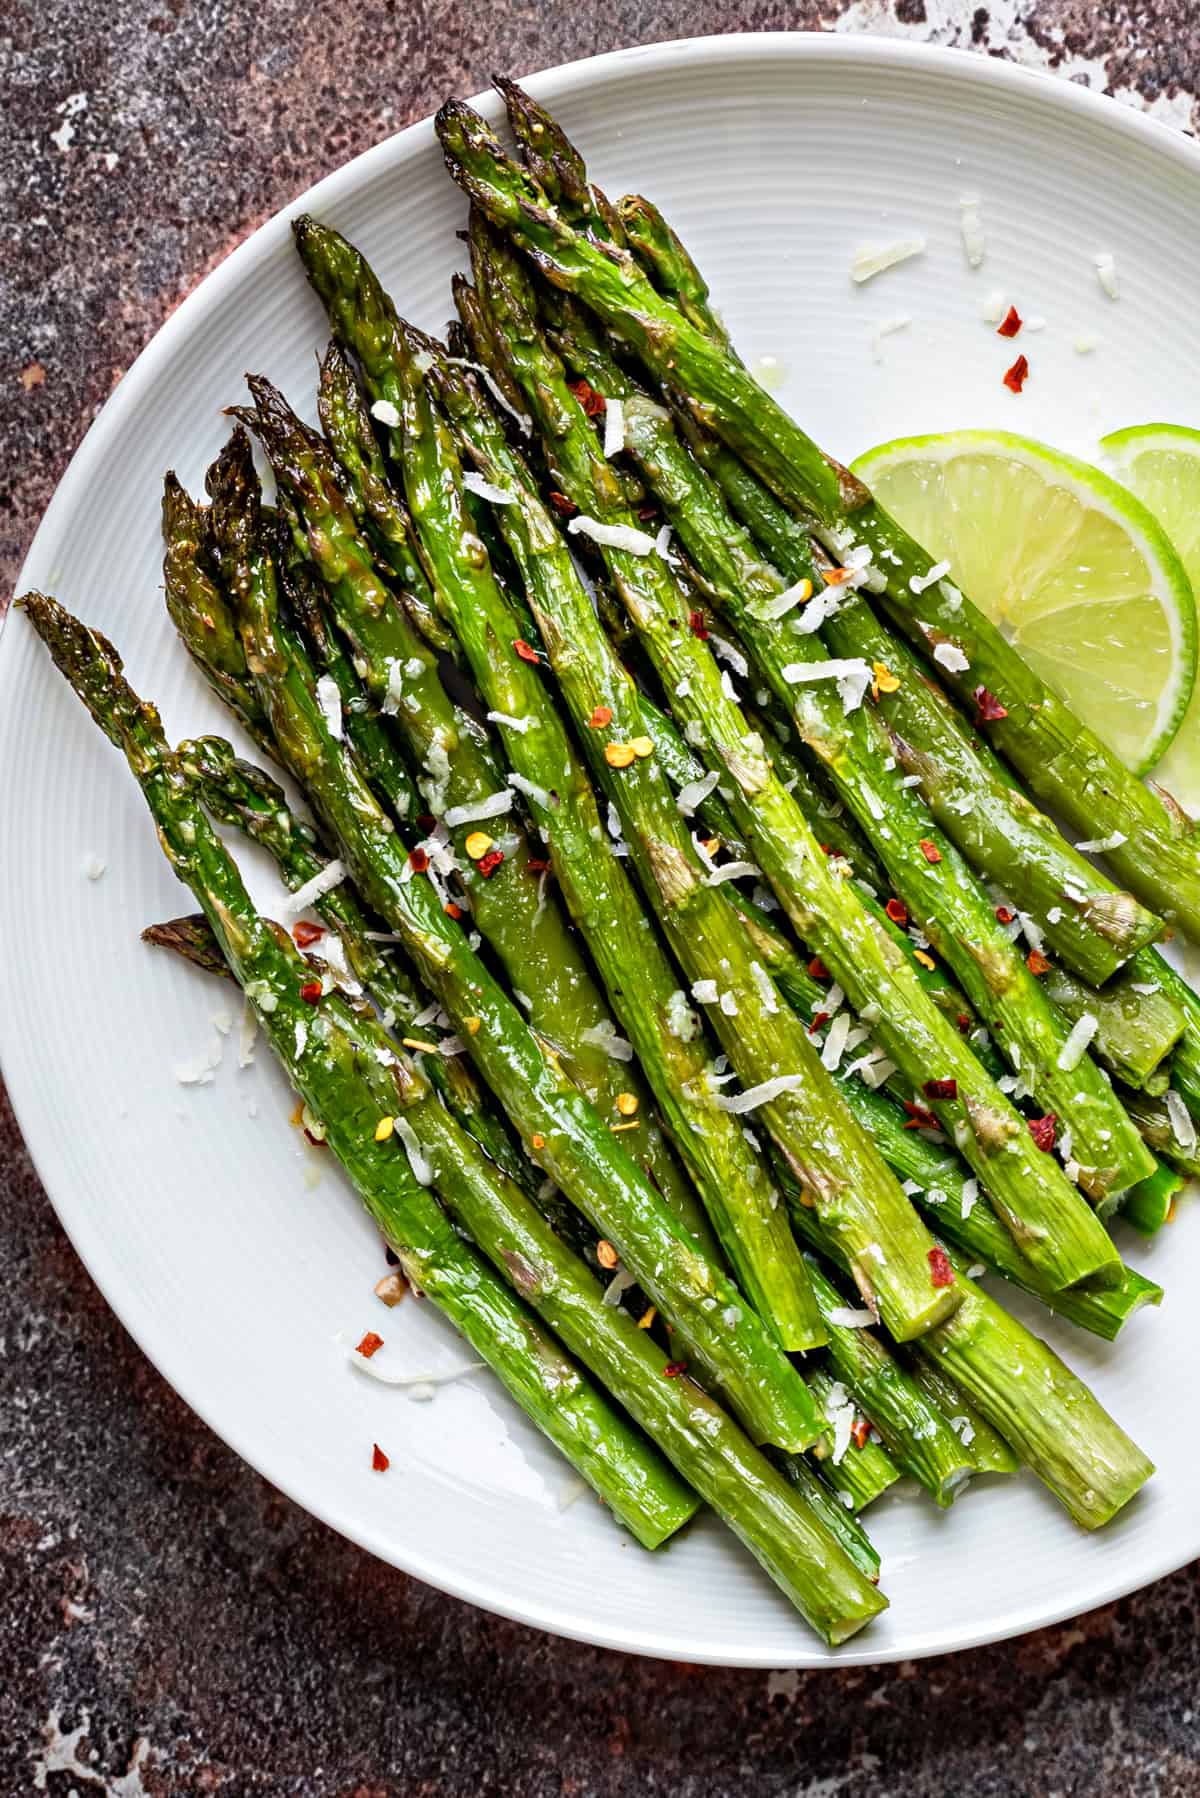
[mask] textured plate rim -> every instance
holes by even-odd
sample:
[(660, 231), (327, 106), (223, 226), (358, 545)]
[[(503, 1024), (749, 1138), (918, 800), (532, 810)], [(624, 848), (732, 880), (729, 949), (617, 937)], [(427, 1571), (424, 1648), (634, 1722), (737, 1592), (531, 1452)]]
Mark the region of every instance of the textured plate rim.
[[(12, 1030), (6, 1033), (0, 1008), (0, 1060), (15, 1115), (34, 1166), (61, 1223), (107, 1303), (146, 1357), (204, 1423), (244, 1461), (306, 1512), (385, 1562), (443, 1592), (512, 1621), (597, 1647), (661, 1658), (679, 1658), (678, 1641), (637, 1631), (591, 1629), (569, 1612), (539, 1599), (517, 1602), (509, 1591), (458, 1577), (454, 1566), (367, 1529), (350, 1527), (327, 1506), (315, 1503), (271, 1465), (274, 1457), (246, 1440), (244, 1430), (225, 1428), (192, 1389), (193, 1365), (179, 1365), (170, 1337), (141, 1312), (136, 1297), (126, 1289), (118, 1261), (82, 1253), (68, 1185), (59, 1172), (52, 1137), (24, 1123), (36, 1115), (32, 1061)], [(1028, 94), (1158, 151), (1193, 173), (1200, 173), (1200, 151), (1177, 131), (1109, 98), (1048, 74), (960, 50), (865, 34), (765, 32), (680, 39), (605, 53), (541, 71), (522, 79), (540, 99), (553, 104), (632, 63), (666, 72), (686, 62), (740, 63), (770, 56), (802, 61), (854, 62), (890, 71), (939, 67), (977, 88)], [(431, 116), (369, 148), (285, 205), (232, 251), (170, 314), (117, 385), (84, 436), (47, 507), (19, 575), (15, 593), (49, 583), (56, 544), (68, 528), (76, 493), (92, 479), (108, 444), (192, 327), (285, 240), (293, 214), (334, 204), (388, 166), (398, 168), (421, 153), (437, 152)], [(834, 1652), (800, 1638), (798, 1652), (766, 1661), (751, 1652), (733, 1655), (697, 1644), (686, 1657), (697, 1665), (826, 1669), (924, 1658), (1008, 1640), (1122, 1598), (1200, 1557), (1200, 1516), (1192, 1540), (1139, 1560), (1135, 1571), (1057, 1591), (1044, 1604), (964, 1630), (878, 1650), (866, 1640)], [(486, 92), (469, 102), (494, 119), (500, 110), (494, 95)], [(0, 628), (0, 696), (13, 658), (3, 655), (4, 628)]]

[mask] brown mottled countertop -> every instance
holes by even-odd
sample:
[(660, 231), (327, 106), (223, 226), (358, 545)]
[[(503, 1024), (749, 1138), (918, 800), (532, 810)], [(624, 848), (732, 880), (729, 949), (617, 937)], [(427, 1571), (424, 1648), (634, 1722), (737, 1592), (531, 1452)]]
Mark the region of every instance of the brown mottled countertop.
[[(0, 1794), (311, 1794), (329, 1798), (458, 1797), (788, 1794), (790, 1798), (1193, 1798), (1200, 1790), (1200, 1656), (1194, 1567), (1074, 1624), (961, 1657), (835, 1674), (724, 1672), (624, 1658), (550, 1639), (453, 1601), (370, 1559), (281, 1498), (205, 1429), (139, 1354), (82, 1271), (41, 1191), (0, 1088)], [(0, 298), (0, 612), (40, 514), (78, 441), (116, 379), (183, 295), (274, 209), (356, 152), (431, 110), (448, 91), (474, 92), (495, 67), (516, 73), (623, 45), (727, 29), (827, 28), (884, 31), (1012, 58), (1110, 92), (1188, 130), (1196, 117), (1200, 19), (1191, 0), (1109, 3), (934, 0), (669, 5), (610, 0), (569, 8), (544, 0), (323, 3), (266, 0), (9, 0), (0, 29), (0, 193), (4, 193)]]

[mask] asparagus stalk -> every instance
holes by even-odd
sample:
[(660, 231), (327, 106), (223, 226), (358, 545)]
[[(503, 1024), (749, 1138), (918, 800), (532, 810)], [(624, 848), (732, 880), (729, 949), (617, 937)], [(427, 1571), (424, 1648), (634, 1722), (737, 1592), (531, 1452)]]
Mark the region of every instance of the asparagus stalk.
[(974, 1460), (942, 1411), (866, 1324), (870, 1314), (857, 1317), (813, 1257), (809, 1257), (809, 1273), (829, 1335), (828, 1356), (835, 1370), (874, 1427), (899, 1467), (916, 1478), (940, 1506), (949, 1507), (975, 1468)]
[(823, 1525), (836, 1538), (855, 1565), (874, 1584), (879, 1583), (880, 1559), (854, 1509), (843, 1502), (839, 1492), (825, 1476), (824, 1469), (819, 1473), (807, 1456), (783, 1457), (781, 1464), (783, 1473), (794, 1487), (802, 1501), (814, 1511)]
[[(863, 1133), (855, 1128), (822, 1068), (806, 1026), (784, 1006), (713, 874), (705, 869), (655, 756), (626, 749), (641, 742), (650, 749), (638, 695), (612, 652), (554, 523), (540, 503), (527, 472), (466, 387), (447, 370), (440, 379), (458, 425), (487, 478), (520, 496), (520, 503), (499, 508), (501, 524), (525, 573), (528, 597), (565, 699), (596, 770), (616, 804), (640, 879), (698, 999), (705, 1004), (731, 1065), (762, 1106), (761, 1118), (791, 1167), (840, 1234), (858, 1280), (902, 1338), (927, 1327), (933, 1292), (925, 1233)], [(495, 294), (497, 323), (516, 355), (534, 327), (516, 298)], [(579, 483), (564, 462), (560, 480), (579, 504)], [(620, 569), (620, 581), (644, 579)], [(854, 1182), (845, 1180), (846, 1166), (855, 1166)]]
[(1012, 1318), (966, 1275), (962, 1257), (951, 1253), (967, 1296), (958, 1312), (922, 1341), (918, 1351), (950, 1376), (1083, 1528), (1101, 1528), (1129, 1502), (1155, 1471), (1152, 1463), (1109, 1415), (1088, 1388), (1047, 1345)]
[(1008, 1443), (975, 1408), (952, 1379), (937, 1365), (925, 1358), (913, 1354), (910, 1358), (909, 1373), (957, 1430), (977, 1473), (1009, 1475), (1017, 1471), (1020, 1464)]
[(707, 1089), (705, 1044), (682, 1038), (675, 1023), (684, 997), (627, 880), (608, 848), (588, 776), (546, 693), (518, 618), (482, 558), (451, 551), (455, 543), (478, 541), (464, 523), (461, 469), (447, 427), (426, 394), (423, 375), (434, 349), (398, 319), (365, 263), (342, 239), (311, 225), (301, 238), (305, 260), (336, 321), (362, 359), (371, 391), (402, 420), (395, 436), (424, 553), (437, 570), (435, 593), (502, 732), (515, 777), (546, 843), (567, 904), (587, 942), (626, 1034), (642, 1061), (743, 1288), (789, 1349), (808, 1348), (825, 1340), (802, 1264), (766, 1169), (743, 1137), (739, 1124), (716, 1107)]
[[(954, 1248), (946, 1251), (965, 1295), (959, 1310), (916, 1343), (915, 1352), (950, 1378), (1083, 1528), (1103, 1527), (1133, 1497), (1154, 1471), (1152, 1463), (1109, 1415), (1089, 1389), (1047, 1345), (1009, 1315), (968, 1275), (966, 1258)], [(807, 1233), (829, 1254), (829, 1240), (814, 1212), (805, 1221)]]
[[(481, 728), (451, 700), (439, 677), (434, 659), (382, 582), (340, 487), (328, 448), (294, 416), (277, 390), (259, 376), (249, 381), (257, 405), (250, 421), (267, 449), (276, 477), (299, 511), (304, 545), (322, 575), (338, 624), (351, 646), (371, 700), (388, 709), (421, 769), (425, 798), (435, 813), (446, 811), (475, 926), (499, 957), (513, 987), (526, 995), (530, 1026), (558, 1047), (568, 1070), (602, 1115), (619, 1124), (628, 1095), (642, 1114), (631, 1151), (711, 1252), (713, 1240), (654, 1118), (648, 1092), (637, 1070), (613, 1060), (604, 1044), (610, 1011), (559, 908), (535, 873), (538, 861), (512, 811), (502, 809), (480, 830), (479, 812), (490, 804), (511, 808), (515, 798)], [(498, 852), (502, 860), (493, 868), (488, 858)]]
[[(607, 1338), (612, 1347), (594, 1358), (660, 1402), (661, 1354), (635, 1342), (636, 1326), (599, 1302), (593, 1280), (558, 1248), (547, 1229), (535, 1243), (528, 1205), (467, 1142), (409, 1060), (394, 1055), (381, 1028), (332, 991), (315, 1005), (306, 999), (312, 970), (289, 939), (255, 912), (232, 859), (211, 828), (180, 765), (165, 743), (157, 712), (132, 693), (113, 647), (51, 599), (32, 593), (22, 603), (58, 666), (105, 733), (123, 751), (150, 807), (167, 860), (200, 901), (215, 938), (293, 1083), (326, 1130), (326, 1140), (396, 1252), (406, 1276), (441, 1309), (527, 1411), (646, 1547), (661, 1543), (694, 1513), (695, 1497), (459, 1236), (435, 1203), (396, 1132), (381, 1138), (376, 1122), (401, 1114), (410, 1128), (431, 1119), (429, 1143), (454, 1144), (463, 1159), (458, 1168), (439, 1152), (439, 1185), (466, 1211), (495, 1205), (494, 1234), (523, 1265), (528, 1298), (550, 1296), (553, 1325), (590, 1352)], [(579, 1304), (577, 1320), (560, 1296), (569, 1288)]]
[(1160, 1160), (1153, 1175), (1141, 1183), (1128, 1194), (1122, 1204), (1121, 1217), (1144, 1236), (1152, 1236), (1171, 1218), (1177, 1197), (1184, 1184), (1183, 1175), (1164, 1160)]
[(270, 728), (247, 670), (245, 654), (233, 620), (218, 589), (206, 547), (207, 512), (193, 501), (170, 471), (164, 480), (161, 514), (165, 550), (163, 566), (165, 596), (168, 612), (189, 654), (216, 695), (227, 704), (256, 743), (272, 755)]
[[(907, 787), (883, 728), (865, 707), (847, 714), (830, 680), (805, 678), (828, 669), (828, 652), (802, 608), (772, 618), (772, 610), (790, 591), (786, 579), (762, 559), (726, 508), (717, 486), (688, 455), (659, 406), (649, 405), (583, 320), (561, 312), (557, 343), (586, 361), (602, 392), (615, 394), (625, 407), (625, 440), (717, 601), (747, 644), (779, 701), (788, 708), (802, 739), (831, 777), (862, 831), (870, 835), (900, 901), (951, 968), (1021, 1080), (1074, 1135), (1081, 1183), (1096, 1201), (1125, 1190), (1153, 1171), (1153, 1158), (1089, 1054), (1075, 1055), (1070, 1023), (1059, 1014), (996, 916), (996, 908), (950, 841), (940, 833), (920, 799)], [(879, 686), (891, 684), (882, 662), (876, 671)]]
[(395, 579), (393, 588), (417, 630), (438, 653), (455, 656), (457, 644), (441, 619), (422, 562), (412, 522), (388, 476), (379, 444), (353, 369), (340, 344), (331, 342), (321, 365), (317, 413), (346, 481), (347, 494), (359, 525)]
[(808, 1447), (822, 1430), (810, 1394), (767, 1328), (690, 1236), (565, 1071), (553, 1047), (537, 1037), (441, 903), (383, 814), (348, 747), (333, 735), (316, 695), (313, 674), (300, 646), (279, 618), (273, 568), (256, 528), (257, 492), (247, 438), (239, 430), (210, 477), (223, 572), (235, 604), (244, 646), (281, 755), (298, 779), (349, 868), (364, 899), (391, 927), (441, 1003), (534, 1159), (588, 1218), (674, 1326), (680, 1343), (762, 1440), (793, 1451)]
[[(799, 810), (774, 773), (761, 740), (750, 731), (705, 645), (689, 627), (688, 613), (663, 559), (603, 545), (604, 554), (665, 690), (729, 781), (732, 811), (791, 921), (861, 1013), (874, 1021), (888, 1055), (959, 1142), (1027, 1256), (1061, 1287), (1089, 1277), (1110, 1284), (1121, 1276), (1119, 1260), (1104, 1230), (1054, 1164), (1035, 1148), (1023, 1121), (976, 1060), (961, 1037), (924, 994), (902, 952), (866, 911), (851, 883), (833, 872)], [(541, 426), (557, 485), (582, 508), (600, 514), (601, 526), (631, 527), (633, 519), (614, 492), (590, 425), (556, 358), (532, 318), (528, 283), (512, 255), (483, 228), (473, 230), (472, 241), (490, 305), (502, 309), (504, 354)]]
[(865, 544), (888, 579), (886, 605), (903, 630), (924, 649), (951, 643), (966, 663), (950, 682), (968, 705), (982, 687), (1005, 715), (988, 723), (991, 740), (1024, 775), (1036, 797), (1083, 834), (1118, 837), (1108, 856), (1118, 874), (1147, 906), (1200, 934), (1200, 859), (1193, 822), (1166, 796), (1141, 784), (1024, 664), (1000, 633), (948, 580), (925, 583), (934, 562), (873, 499), (861, 480), (823, 454), (727, 350), (656, 291), (628, 250), (593, 244), (549, 206), (535, 179), (507, 157), (485, 123), (460, 101), (449, 101), (437, 115), (437, 130), (451, 173), (476, 204), (523, 249), (553, 284), (573, 291), (636, 351), (654, 375), (683, 394), (697, 415), (735, 449), (784, 501), (810, 515), (819, 534), (839, 557), (854, 543)]

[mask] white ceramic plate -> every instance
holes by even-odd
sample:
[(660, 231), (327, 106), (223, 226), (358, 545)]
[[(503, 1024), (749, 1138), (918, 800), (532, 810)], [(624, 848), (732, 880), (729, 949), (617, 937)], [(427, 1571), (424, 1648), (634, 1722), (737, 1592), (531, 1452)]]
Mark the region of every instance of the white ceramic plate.
[[(421, 1406), (349, 1372), (331, 1338), (379, 1325), (389, 1357), (417, 1371), (460, 1364), (465, 1354), (427, 1307), (382, 1314), (370, 1291), (383, 1266), (378, 1241), (335, 1169), (310, 1186), (285, 1084), (268, 1064), (240, 1073), (231, 1047), (211, 1086), (181, 1087), (174, 1070), (203, 1054), (223, 991), (139, 944), (142, 924), (191, 907), (160, 855), (136, 787), (14, 613), (0, 653), (0, 1048), (18, 1115), (52, 1200), (91, 1273), (146, 1353), (207, 1422), (279, 1488), (376, 1555), (471, 1601), (570, 1637), (686, 1660), (779, 1667), (913, 1657), (1003, 1637), (1070, 1615), (1145, 1583), (1200, 1553), (1197, 1437), (1179, 1410), (1200, 1350), (1200, 1237), (1191, 1218), (1130, 1258), (1170, 1288), (1163, 1312), (1137, 1319), (1115, 1351), (1037, 1320), (1153, 1454), (1161, 1472), (1141, 1499), (1099, 1538), (1078, 1533), (1031, 1478), (972, 1491), (947, 1516), (912, 1498), (885, 1501), (869, 1514), (893, 1608), (880, 1624), (831, 1657), (714, 1521), (654, 1557), (629, 1545), (590, 1498), (562, 1509), (572, 1477), (485, 1376), (473, 1376)], [(895, 434), (998, 423), (1086, 452), (1101, 432), (1147, 418), (1200, 424), (1190, 358), (1199, 276), (1200, 159), (1187, 141), (1087, 92), (983, 59), (868, 38), (760, 36), (694, 41), (599, 58), (531, 81), (578, 137), (608, 191), (650, 190), (694, 247), (743, 353), (783, 363), (783, 398), (822, 442), (844, 457)], [(110, 399), (57, 491), (24, 570), (22, 586), (45, 586), (116, 640), (138, 688), (158, 699), (172, 735), (226, 725), (169, 630), (159, 592), (157, 493), (168, 465), (197, 491), (245, 369), (263, 369), (307, 405), (324, 329), (280, 216), (244, 244), (172, 317)], [(407, 314), (434, 328), (444, 322), (464, 209), (425, 123), (374, 149), (298, 201), (359, 241)], [(1021, 340), (1033, 372), (1019, 399), (1000, 385), (1012, 348), (980, 320), (983, 297), (995, 286), (1047, 328)], [(924, 234), (926, 254), (855, 291), (847, 267), (860, 242)], [(972, 273), (960, 243), (959, 196), (979, 193), (988, 259)], [(1092, 257), (1106, 248), (1117, 254), (1120, 303), (1099, 290)], [(870, 338), (882, 319), (911, 316), (873, 359)], [(370, 1471), (373, 1440), (392, 1456), (386, 1477)], [(1072, 348), (1082, 331), (1103, 338), (1090, 356)], [(108, 863), (98, 882), (82, 871), (91, 853)]]

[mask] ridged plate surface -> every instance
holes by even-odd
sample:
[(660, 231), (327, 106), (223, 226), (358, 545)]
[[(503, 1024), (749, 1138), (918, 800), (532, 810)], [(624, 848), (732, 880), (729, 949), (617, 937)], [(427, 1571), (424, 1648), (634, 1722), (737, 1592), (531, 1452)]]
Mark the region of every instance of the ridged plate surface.
[[(815, 1665), (831, 1659), (719, 1526), (708, 1520), (657, 1558), (638, 1552), (588, 1498), (564, 1508), (572, 1477), (483, 1375), (445, 1388), (426, 1406), (351, 1374), (332, 1338), (377, 1324), (413, 1370), (454, 1367), (465, 1355), (429, 1310), (410, 1303), (379, 1322), (379, 1243), (334, 1169), (312, 1186), (284, 1083), (265, 1062), (239, 1073), (231, 1044), (211, 1085), (182, 1087), (175, 1070), (204, 1054), (212, 1016), (235, 997), (140, 946), (142, 924), (191, 907), (161, 858), (135, 786), (13, 612), (0, 651), (0, 1051), (21, 1122), (55, 1206), (92, 1274), (144, 1350), (204, 1419), (282, 1490), (371, 1551), (469, 1600), (564, 1634), (667, 1657), (762, 1666)], [(1148, 418), (1200, 424), (1191, 353), (1200, 280), (1200, 163), (1191, 145), (1110, 102), (983, 59), (872, 39), (765, 35), (668, 45), (577, 64), (531, 82), (584, 145), (605, 188), (652, 192), (694, 248), (744, 355), (782, 363), (785, 400), (820, 441), (845, 458), (889, 436), (968, 425), (1004, 425), (1086, 453), (1103, 431)], [(892, 1611), (836, 1658), (843, 1662), (913, 1657), (1010, 1635), (1077, 1612), (1148, 1581), (1200, 1552), (1197, 1439), (1187, 1395), (1200, 1347), (1200, 1229), (1186, 1208), (1179, 1224), (1130, 1258), (1169, 1287), (1162, 1314), (1138, 1318), (1115, 1350), (1037, 1321), (1153, 1454), (1161, 1471), (1141, 1500), (1099, 1539), (1078, 1533), (1031, 1479), (971, 1492), (945, 1517), (908, 1496), (871, 1511)], [(266, 370), (308, 409), (322, 328), (280, 216), (246, 243), (173, 316), (111, 398), (64, 479), (30, 553), (22, 585), (47, 587), (116, 640), (136, 686), (158, 700), (172, 736), (225, 724), (173, 638), (160, 599), (157, 489), (168, 465), (197, 489), (245, 369)], [(361, 242), (406, 312), (428, 327), (444, 322), (464, 209), (425, 123), (376, 148), (299, 201)], [(1013, 350), (980, 319), (992, 287), (1047, 326), (1021, 340), (1033, 372), (1019, 399), (1000, 384)], [(847, 273), (855, 247), (919, 233), (926, 253), (858, 290)], [(960, 246), (960, 196), (978, 192), (988, 259), (972, 273)], [(1115, 304), (1098, 287), (1093, 257), (1114, 250), (1123, 294)], [(871, 351), (877, 325), (900, 315), (910, 322)], [(391, 1473), (371, 1473), (371, 1441), (389, 1450)], [(98, 882), (82, 872), (89, 854), (108, 864)], [(1082, 333), (1103, 339), (1090, 355), (1073, 347)]]

